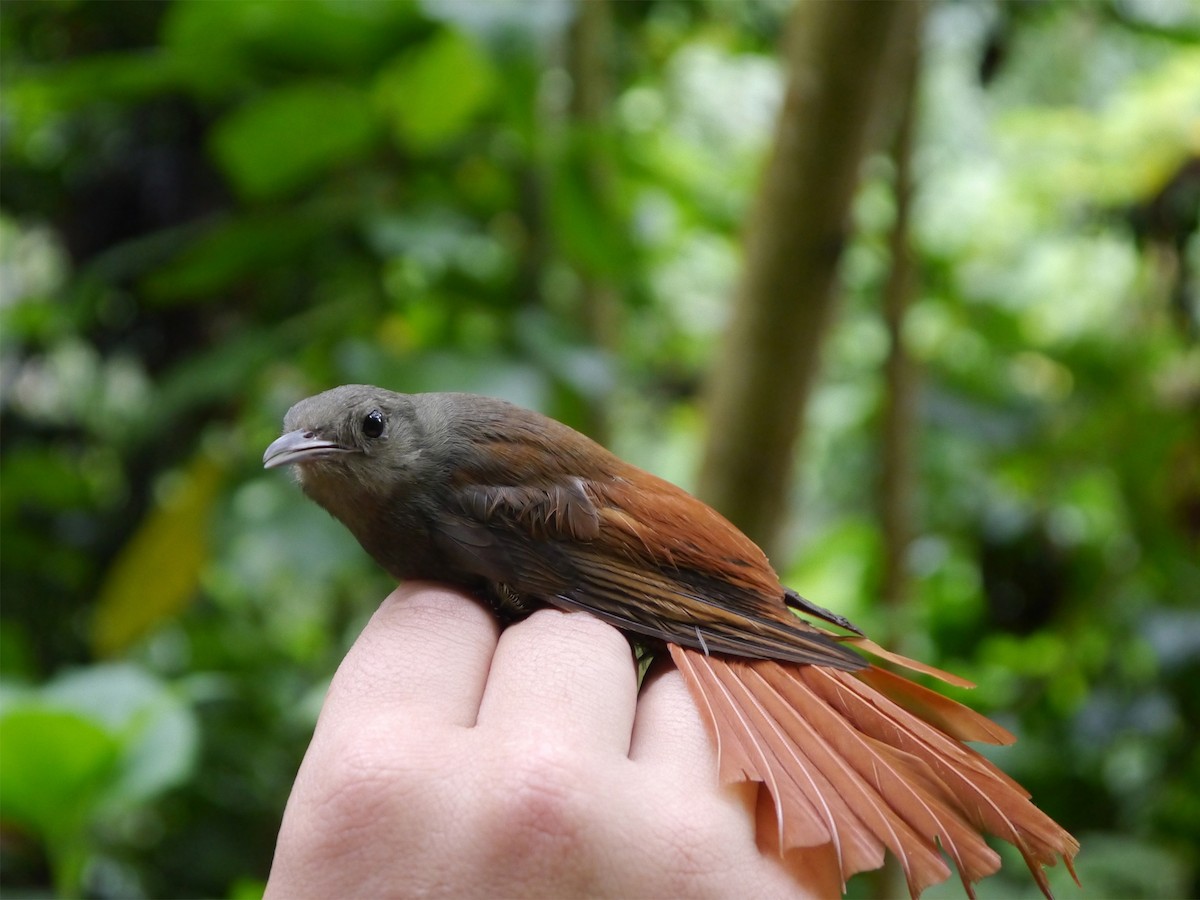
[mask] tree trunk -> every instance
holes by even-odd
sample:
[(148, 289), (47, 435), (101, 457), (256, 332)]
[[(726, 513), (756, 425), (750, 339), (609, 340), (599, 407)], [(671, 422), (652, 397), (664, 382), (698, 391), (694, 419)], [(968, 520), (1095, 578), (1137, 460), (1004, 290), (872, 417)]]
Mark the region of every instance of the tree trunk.
[(907, 599), (909, 584), (907, 554), (913, 536), (915, 479), (913, 446), (917, 427), (917, 372), (904, 344), (904, 325), (916, 288), (917, 275), (911, 245), (911, 213), (913, 189), (912, 155), (915, 123), (918, 61), (915, 53), (909, 54), (902, 79), (903, 88), (902, 106), (893, 146), (895, 219), (889, 239), (891, 266), (883, 294), (883, 315), (889, 338), (889, 352), (885, 362), (883, 410), (880, 440), (880, 480), (879, 511), (883, 553), (880, 599), (888, 611), (887, 633), (883, 637), (889, 647), (899, 643), (899, 617)]
[[(573, 85), (571, 108), (572, 139), (567, 152), (575, 155), (598, 217), (614, 218), (618, 214), (613, 200), (616, 176), (613, 169), (611, 131), (613, 34), (614, 26), (610, 0), (590, 0), (578, 6), (576, 19), (570, 35), (570, 69)], [(608, 274), (581, 266), (578, 270), (581, 290), (581, 323), (592, 344), (600, 349), (615, 355), (620, 327), (620, 298)], [(585, 395), (586, 415), (583, 430), (602, 444), (608, 443), (610, 428), (605, 397)]]
[(699, 494), (728, 516), (771, 554), (786, 507), (795, 446), (800, 432), (801, 414), (817, 368), (818, 354), (836, 291), (836, 271), (847, 236), (849, 210), (863, 160), (882, 131), (904, 50), (915, 46), (920, 15), (918, 3), (852, 3), (833, 0), (801, 0), (790, 24), (786, 64), (789, 83), (771, 154), (747, 230), (745, 265), (724, 347), (708, 384), (710, 429), (699, 481)]

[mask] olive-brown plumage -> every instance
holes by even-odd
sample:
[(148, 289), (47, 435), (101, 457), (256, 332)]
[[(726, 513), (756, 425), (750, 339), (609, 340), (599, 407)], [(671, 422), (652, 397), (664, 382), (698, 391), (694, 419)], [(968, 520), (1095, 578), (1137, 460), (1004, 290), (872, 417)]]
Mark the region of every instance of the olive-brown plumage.
[[(1044, 893), (1049, 890), (1041, 867), (1078, 851), (1076, 841), (1029, 802), (1027, 793), (961, 741), (1011, 742), (1011, 734), (963, 706), (867, 662), (853, 647), (959, 684), (962, 680), (890, 653), (865, 639), (850, 623), (783, 587), (762, 551), (718, 513), (680, 489), (617, 458), (591, 440), (556, 421), (497, 399), (454, 393), (406, 395), (350, 384), (299, 402), (285, 417), (285, 433), (265, 451), (265, 467), (295, 464), (303, 491), (346, 525), (375, 560), (397, 579), (421, 578), (458, 584), (484, 595), (503, 617), (519, 616), (542, 605), (590, 612), (640, 640), (667, 644), (717, 743), (721, 779), (760, 781), (774, 801), (781, 848), (833, 844), (845, 876), (882, 865), (885, 848), (899, 857), (913, 895), (950, 874), (937, 845), (956, 863), (969, 896), (973, 882), (999, 868), (999, 859), (980, 836), (986, 831), (1017, 844)], [(802, 620), (799, 612), (855, 632), (842, 636)]]

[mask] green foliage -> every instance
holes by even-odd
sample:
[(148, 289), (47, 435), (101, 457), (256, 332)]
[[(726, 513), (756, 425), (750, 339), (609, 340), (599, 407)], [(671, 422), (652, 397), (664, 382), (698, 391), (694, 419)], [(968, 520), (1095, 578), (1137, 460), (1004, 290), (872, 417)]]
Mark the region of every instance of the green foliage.
[[(389, 584), (339, 526), (258, 461), (290, 401), (336, 383), (364, 380), (407, 390), (474, 389), (534, 406), (598, 434), (632, 461), (688, 485), (704, 420), (699, 401), (738, 272), (741, 229), (782, 93), (776, 54), (784, 10), (774, 2), (613, 4), (607, 88), (582, 69), (571, 3), (306, 2), (8, 3), (0, 5), (4, 125), (0, 138), (0, 481), (0, 808), (4, 891), (111, 896), (258, 896), (266, 876), (281, 811), (331, 673)], [(892, 163), (879, 156), (865, 176), (843, 265), (844, 304), (827, 342), (796, 494), (795, 560), (778, 560), (792, 586), (915, 654), (979, 682), (970, 699), (1021, 736), (997, 758), (1085, 843), (1079, 866), (1090, 895), (1173, 897), (1197, 893), (1200, 858), (1197, 668), (1200, 651), (1200, 355), (1196, 20), (1164, 4), (934, 4), (923, 61), (914, 240), (921, 282), (904, 337), (921, 370), (918, 495), (908, 562), (914, 602), (896, 611), (877, 603), (882, 547), (876, 508), (882, 363), (889, 345), (878, 311), (895, 208)], [(1020, 863), (980, 887), (981, 896), (1019, 896)], [(574, 105), (573, 89), (598, 89), (604, 114), (588, 119)]]
[(213, 153), (232, 186), (247, 200), (267, 200), (288, 195), (328, 174), (331, 170), (365, 155), (373, 139), (375, 124), (366, 94), (341, 84), (315, 82), (277, 89), (241, 106), (236, 112), (224, 118), (212, 134)]
[(397, 143), (417, 153), (430, 153), (463, 134), (468, 124), (486, 102), (494, 87), (494, 76), (487, 58), (462, 34), (448, 30), (441, 32), (426, 43), (399, 57), (379, 73), (374, 86), (374, 100), (390, 123)]
[(63, 894), (75, 893), (83, 881), (84, 869), (105, 846), (103, 832), (193, 773), (198, 735), (194, 715), (182, 698), (153, 676), (133, 665), (98, 665), (65, 673), (38, 690), (5, 684), (0, 695), (0, 731), (5, 736), (0, 755), (0, 814), (6, 822), (25, 827), (44, 841), (51, 858), (56, 888)]

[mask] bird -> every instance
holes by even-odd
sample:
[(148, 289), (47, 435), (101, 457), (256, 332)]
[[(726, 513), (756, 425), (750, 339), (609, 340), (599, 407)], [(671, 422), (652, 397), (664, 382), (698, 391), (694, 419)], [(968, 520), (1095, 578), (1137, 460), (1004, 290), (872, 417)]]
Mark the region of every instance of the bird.
[(398, 393), (368, 385), (342, 385), (298, 402), (285, 415), (283, 433), (264, 452), (264, 468), (294, 467), (302, 491), (347, 527), (368, 554), (394, 578), (438, 581), (463, 587), (487, 602), (504, 623), (545, 607), (587, 612), (623, 631), (632, 641), (670, 658), (681, 674), (715, 745), (721, 782), (756, 781), (772, 800), (774, 842), (780, 851), (831, 845), (844, 886), (852, 874), (881, 867), (889, 851), (897, 859), (912, 897), (950, 877), (952, 860), (968, 897), (975, 898), (974, 883), (1000, 869), (1000, 857), (984, 840), (987, 833), (1016, 845), (1043, 895), (1052, 897), (1044, 867), (1062, 860), (1074, 879), (1079, 841), (1031, 802), (1029, 793), (966, 742), (1011, 744), (1015, 736), (981, 714), (897, 672), (904, 668), (959, 686), (972, 686), (962, 678), (882, 648), (846, 619), (784, 586), (762, 550), (718, 512), (677, 486), (624, 461), (586, 436), (547, 416), (495, 398), (465, 393)]

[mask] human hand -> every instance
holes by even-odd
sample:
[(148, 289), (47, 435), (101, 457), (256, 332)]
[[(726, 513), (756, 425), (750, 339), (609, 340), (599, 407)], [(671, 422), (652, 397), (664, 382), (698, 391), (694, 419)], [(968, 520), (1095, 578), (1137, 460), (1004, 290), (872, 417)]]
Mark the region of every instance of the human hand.
[(501, 632), (490, 612), (464, 594), (442, 586), (409, 582), (390, 595), (367, 625), (334, 678), (286, 808), (266, 897), (717, 897), (836, 896), (841, 893), (835, 863), (822, 851), (790, 852), (785, 859), (755, 843), (755, 815), (769, 817), (761, 833), (773, 834), (771, 804), (757, 806), (756, 784), (718, 785), (712, 743), (679, 673), (663, 667), (638, 694), (634, 661), (627, 640), (615, 629), (587, 614), (543, 610)]

